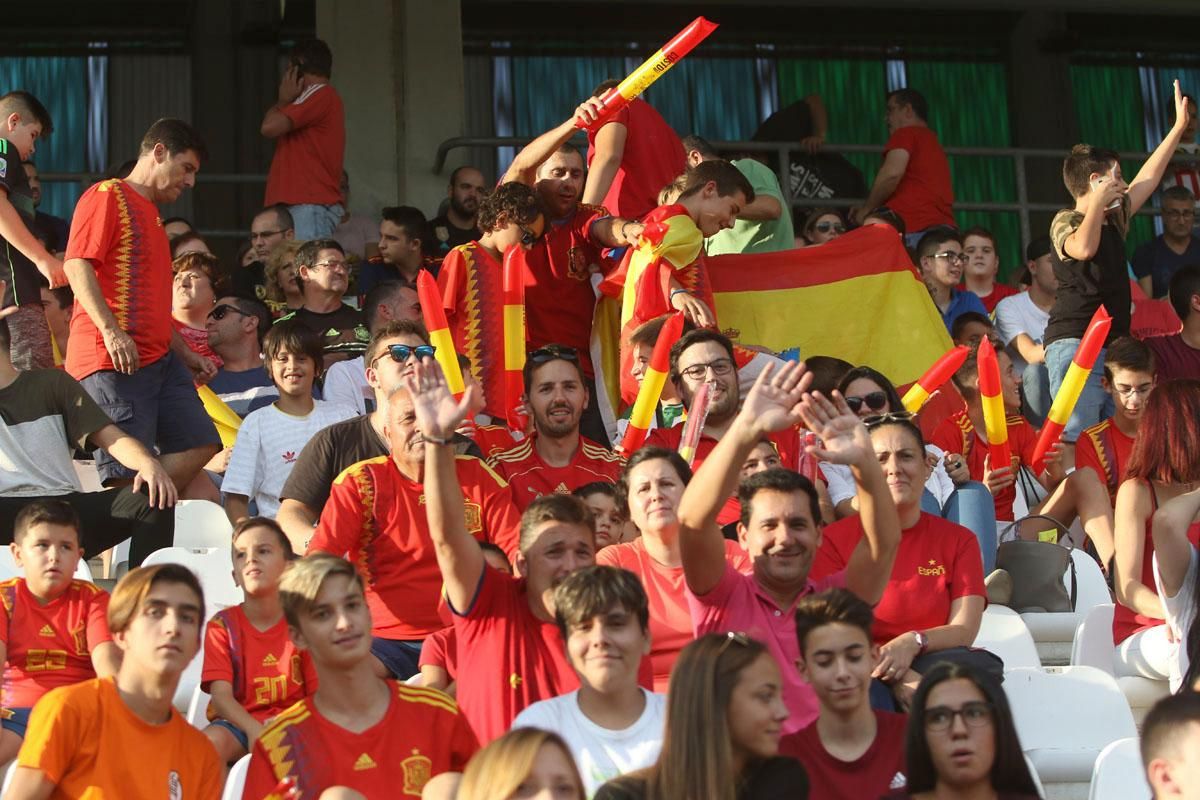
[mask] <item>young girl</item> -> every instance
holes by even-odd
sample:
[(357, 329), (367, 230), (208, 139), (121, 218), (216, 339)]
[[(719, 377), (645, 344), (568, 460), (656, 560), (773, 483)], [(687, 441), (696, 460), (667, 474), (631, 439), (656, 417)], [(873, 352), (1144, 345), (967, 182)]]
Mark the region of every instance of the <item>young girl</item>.
[(559, 800), (586, 800), (583, 784), (568, 747), (557, 734), (534, 728), (523, 728), (513, 730), (492, 742), (473, 757), (464, 771), (456, 793), (445, 794), (460, 800), (517, 800), (524, 798), (549, 796)]

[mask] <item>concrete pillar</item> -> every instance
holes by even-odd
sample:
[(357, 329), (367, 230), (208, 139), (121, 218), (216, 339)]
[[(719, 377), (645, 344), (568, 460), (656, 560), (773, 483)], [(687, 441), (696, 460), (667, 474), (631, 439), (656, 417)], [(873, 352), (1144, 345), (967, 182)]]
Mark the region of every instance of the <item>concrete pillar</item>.
[(334, 62), (332, 81), (342, 96), (346, 110), (347, 144), (345, 163), (351, 182), (351, 211), (376, 215), (381, 205), (412, 204), (429, 214), (446, 194), (447, 177), (432, 173), (437, 147), (443, 140), (463, 134), (465, 94), (460, 3), (435, 0), (357, 0), (352, 4), (335, 0), (316, 0), (316, 34), (331, 46)]

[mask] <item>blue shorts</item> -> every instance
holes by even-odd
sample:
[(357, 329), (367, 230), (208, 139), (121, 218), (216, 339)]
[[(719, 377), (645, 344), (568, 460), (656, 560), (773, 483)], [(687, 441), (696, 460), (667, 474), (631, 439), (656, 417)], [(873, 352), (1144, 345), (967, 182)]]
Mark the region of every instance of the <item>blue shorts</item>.
[(423, 642), (419, 640), (393, 640), (374, 637), (372, 641), (371, 652), (397, 680), (406, 680), (419, 672), (419, 660)]
[(13, 732), (23, 739), (25, 736), (32, 707), (23, 707), (7, 708), (3, 709), (2, 717), (0, 717), (0, 728)]
[(226, 720), (220, 719), (215, 719), (210, 722), (210, 726), (214, 726), (222, 728), (231, 733), (245, 751), (249, 752), (248, 736), (244, 731)]

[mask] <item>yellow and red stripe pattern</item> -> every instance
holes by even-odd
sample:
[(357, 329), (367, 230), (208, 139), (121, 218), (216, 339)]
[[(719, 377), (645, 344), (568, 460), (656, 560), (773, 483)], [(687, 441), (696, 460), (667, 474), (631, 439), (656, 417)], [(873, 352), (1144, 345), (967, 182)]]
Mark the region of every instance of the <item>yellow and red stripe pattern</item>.
[(902, 402), (906, 410), (914, 414), (920, 411), (931, 395), (936, 391), (963, 365), (969, 352), (966, 346), (959, 345), (946, 352), (911, 386), (902, 398)]
[(429, 334), (431, 344), (436, 348), (435, 357), (445, 375), (449, 389), (456, 399), (461, 398), (464, 391), (464, 383), (451, 331), (446, 317), (442, 298), (436, 282), (432, 275), (426, 270), (420, 270), (417, 276), (417, 291), (426, 328)]
[(653, 422), (659, 401), (668, 376), (670, 349), (683, 333), (683, 314), (677, 311), (664, 324), (657, 339), (630, 416), (629, 424), (617, 449), (622, 455), (629, 456), (643, 445)]
[(508, 249), (504, 256), (502, 282), (504, 349), (505, 414), (508, 426), (513, 430), (525, 430), (526, 416), (519, 412), (524, 392), (523, 373), (526, 357), (525, 289), (524, 285), (525, 267), (522, 250), (518, 245)]
[(1011, 465), (1011, 451), (1008, 440), (1008, 432), (998, 362), (991, 340), (984, 336), (980, 343), (977, 356), (978, 384), (986, 433), (989, 444), (990, 466), (993, 471)]

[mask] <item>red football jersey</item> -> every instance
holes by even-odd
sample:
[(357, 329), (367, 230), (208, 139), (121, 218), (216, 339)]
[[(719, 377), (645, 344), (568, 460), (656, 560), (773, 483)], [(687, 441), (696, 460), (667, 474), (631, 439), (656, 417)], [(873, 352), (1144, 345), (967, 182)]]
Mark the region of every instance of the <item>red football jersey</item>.
[[(206, 625), (201, 689), (210, 691), (211, 682), (219, 680), (232, 684), (235, 699), (260, 723), (315, 692), (317, 684), (316, 673), (309, 654), (296, 648), (289, 636), (286, 620), (282, 619), (268, 630), (260, 631), (248, 620), (242, 605), (222, 609)], [(217, 718), (209, 708), (209, 720)]]
[[(956, 453), (965, 456), (971, 480), (982, 481), (984, 474), (984, 461), (989, 452), (989, 447), (977, 434), (965, 409), (946, 418), (936, 428), (929, 442), (947, 453)], [(1009, 414), (1006, 418), (1010, 451), (1022, 465), (1031, 466), (1038, 433), (1023, 417)], [(1013, 504), (1016, 498), (1015, 486), (1011, 486), (994, 496), (996, 519), (1001, 521), (1014, 519)]]
[(341, 189), (342, 171), (346, 135), (343, 103), (334, 86), (327, 83), (307, 86), (291, 103), (276, 109), (292, 121), (292, 129), (275, 139), (275, 150), (269, 170), (264, 199), (264, 207), (280, 203), (289, 205), (302, 204), (330, 205), (345, 202)]
[(615, 483), (622, 472), (624, 461), (618, 454), (584, 437), (580, 436), (580, 444), (570, 464), (563, 467), (552, 467), (546, 464), (537, 453), (536, 444), (538, 433), (534, 434), (512, 448), (496, 454), (487, 462), (502, 475), (512, 488), (514, 501), (522, 512), (538, 497), (550, 493), (568, 494), (578, 487), (597, 481)]
[(502, 425), (475, 425), (471, 437), (481, 452), (485, 460), (490, 458), (497, 453), (515, 446), (518, 440), (508, 428)]
[(30, 593), (24, 578), (14, 578), (0, 583), (0, 600), (4, 607), (0, 620), (0, 637), (7, 649), (7, 661), (4, 671), (2, 702), (5, 708), (31, 708), (48, 690), (96, 678), (91, 656), (94, 647), (111, 640), (106, 618), (109, 596), (104, 590), (89, 582), (74, 580), (60, 596), (43, 605)]
[(389, 681), (393, 694), (383, 719), (363, 732), (353, 733), (323, 717), (310, 697), (284, 711), (263, 732), (254, 745), (242, 797), (269, 800), (283, 797), (273, 792), (282, 779), (295, 778), (298, 800), (315, 800), (329, 787), (340, 786), (352, 789), (369, 798), (420, 797), (423, 787), (432, 777), (447, 772), (461, 772), (480, 745), (453, 700), (440, 691)]
[(426, 638), (421, 649), (421, 653), (418, 664), (419, 667), (427, 665), (438, 666), (446, 670), (451, 680), (454, 680), (457, 674), (457, 638), (456, 629), (452, 626), (438, 631)]
[(486, 406), (482, 411), (497, 419), (505, 419), (504, 349), (502, 265), (477, 241), (453, 249), (444, 257), (437, 279), (456, 351), (468, 358), (483, 389)]
[[(641, 99), (636, 99), (604, 123), (620, 123), (627, 129), (621, 163), (602, 205), (615, 215), (628, 219), (640, 218), (658, 205), (659, 191), (688, 169), (681, 141), (676, 133), (653, 106)], [(594, 143), (596, 131), (588, 131), (589, 146), (586, 160), (590, 168), (595, 153)]]
[[(422, 639), (445, 626), (437, 611), (442, 580), (428, 526), (423, 485), (404, 477), (388, 455), (353, 464), (336, 478), (308, 550), (348, 556), (364, 579), (366, 598), (372, 614), (374, 636), (398, 640)], [(512, 559), (517, 549), (520, 520), (508, 486), (500, 476), (475, 457), (458, 456), (455, 468), (463, 490), (467, 529), (474, 537), (500, 546)]]
[(893, 132), (885, 145), (884, 158), (891, 150), (902, 149), (909, 154), (908, 163), (899, 183), (884, 203), (903, 219), (909, 232), (921, 231), (937, 225), (955, 226), (953, 207), (954, 197), (948, 160), (936, 134), (926, 126), (906, 126)]
[(875, 739), (867, 750), (856, 760), (849, 762), (843, 761), (829, 754), (821, 742), (816, 722), (797, 732), (783, 736), (779, 746), (779, 754), (799, 760), (810, 778), (808, 800), (859, 800), (884, 797), (890, 791), (903, 788), (906, 784), (905, 773), (905, 735), (908, 717), (904, 714), (875, 710), (877, 729)]
[(1116, 492), (1124, 478), (1125, 470), (1135, 439), (1126, 435), (1120, 430), (1110, 418), (1084, 430), (1077, 441), (1075, 458), (1077, 470), (1089, 466), (1107, 486), (1111, 501), (1115, 505)]

